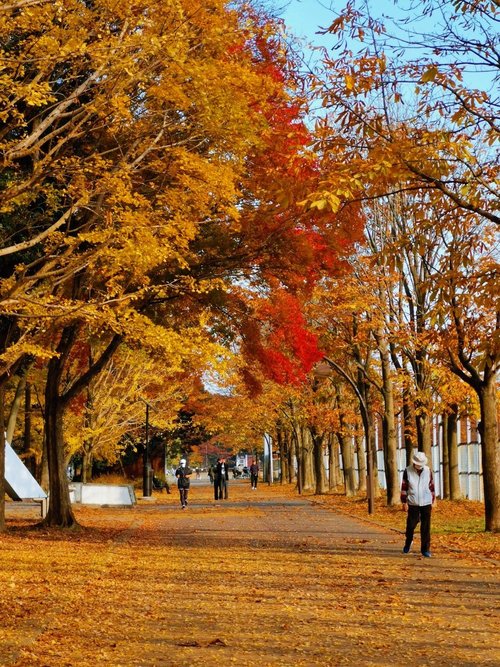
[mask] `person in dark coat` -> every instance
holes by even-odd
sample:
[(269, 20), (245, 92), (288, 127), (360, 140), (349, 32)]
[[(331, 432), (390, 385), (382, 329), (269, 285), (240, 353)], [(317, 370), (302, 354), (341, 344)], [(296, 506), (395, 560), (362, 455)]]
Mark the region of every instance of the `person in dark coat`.
[(224, 499), (228, 499), (228, 485), (229, 473), (227, 464), (225, 458), (221, 456), (217, 461), (215, 469), (214, 484), (214, 496), (215, 500)]
[(256, 490), (257, 488), (258, 479), (259, 471), (259, 466), (256, 460), (254, 459), (253, 458), (252, 463), (250, 466), (250, 470), (251, 486), (252, 490)]
[(192, 471), (187, 465), (186, 459), (181, 459), (179, 466), (175, 472), (180, 498), (182, 509), (186, 509), (189, 489), (190, 487), (190, 478)]

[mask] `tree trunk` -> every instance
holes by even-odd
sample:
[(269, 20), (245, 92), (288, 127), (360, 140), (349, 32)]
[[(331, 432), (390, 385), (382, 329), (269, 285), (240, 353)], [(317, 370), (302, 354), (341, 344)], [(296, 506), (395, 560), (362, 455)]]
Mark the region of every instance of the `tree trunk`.
[(296, 481), (297, 479), (297, 490), (299, 494), (302, 494), (303, 486), (302, 460), (301, 443), (298, 431), (298, 428), (294, 428), (295, 451), (295, 455), (297, 468)]
[(54, 357), (49, 361), (45, 395), (45, 436), (47, 448), (47, 459), (49, 475), (49, 505), (47, 514), (41, 524), (49, 526), (65, 528), (73, 526), (77, 523), (73, 513), (70, 501), (68, 480), (66, 472), (63, 435), (63, 407), (59, 392), (59, 383), (63, 362), (60, 357)]
[(367, 475), (366, 468), (366, 456), (363, 445), (363, 439), (361, 435), (355, 435), (355, 451), (357, 459), (358, 469), (359, 473), (358, 488), (358, 492), (362, 493), (366, 493), (366, 479)]
[(394, 407), (394, 391), (391, 373), (389, 350), (381, 334), (378, 338), (379, 342), (379, 353), (381, 361), (382, 379), (382, 392), (384, 403), (383, 426), (384, 461), (386, 481), (387, 506), (393, 506), (400, 503), (399, 477), (397, 455), (397, 440)]
[(287, 430), (288, 446), (287, 452), (288, 458), (287, 465), (288, 479), (288, 483), (292, 484), (295, 479), (294, 452), (295, 443), (294, 434), (292, 430)]
[(447, 413), (443, 413), (442, 418), (442, 449), (443, 471), (443, 483), (442, 496), (445, 500), (450, 498), (450, 471), (448, 429), (449, 418)]
[(313, 426), (310, 430), (313, 447), (313, 453), (315, 484), (315, 495), (321, 495), (326, 493), (327, 491), (323, 449), (324, 435), (319, 435)]
[(402, 393), (403, 415), (403, 432), (404, 446), (406, 453), (406, 466), (410, 465), (413, 451), (416, 447), (415, 436), (416, 421), (414, 417), (412, 403), (410, 393), (407, 387), (404, 387)]
[(47, 448), (47, 458), (49, 474), (49, 510), (43, 522), (44, 526), (71, 527), (77, 523), (72, 510), (69, 495), (69, 487), (66, 469), (66, 458), (64, 450), (63, 429), (63, 419), (64, 409), (71, 399), (77, 396), (104, 367), (119, 346), (122, 339), (120, 335), (115, 334), (97, 361), (75, 380), (71, 386), (61, 395), (60, 390), (60, 382), (66, 363), (78, 334), (78, 324), (73, 324), (63, 329), (59, 342), (56, 349), (57, 355), (51, 358), (48, 365), (48, 369), (45, 394), (45, 437)]
[(329, 435), (327, 444), (328, 460), (328, 488), (331, 492), (334, 488), (334, 472), (333, 468), (334, 464), (334, 444), (333, 439)]
[(367, 400), (368, 412), (368, 419), (369, 427), (368, 429), (367, 460), (369, 455), (372, 462), (372, 473), (373, 493), (374, 497), (378, 497), (381, 495), (378, 472), (378, 467), (377, 452), (375, 434), (374, 415), (371, 404), (371, 399)]
[(418, 450), (424, 452), (430, 463), (432, 459), (432, 449), (431, 426), (431, 417), (425, 412), (421, 412), (416, 415), (417, 436)]
[(277, 430), (278, 444), (279, 448), (280, 466), (280, 483), (284, 484), (288, 477), (287, 465), (288, 465), (287, 451), (289, 443), (288, 441), (287, 432), (280, 427)]
[(481, 418), (479, 429), (481, 440), (481, 449), (485, 506), (485, 530), (493, 532), (500, 532), (500, 449), (499, 444), (496, 384), (496, 375), (492, 374), (489, 381), (481, 384), (478, 394), (480, 404)]
[(92, 445), (85, 444), (82, 449), (83, 452), (82, 457), (82, 483), (89, 483), (92, 479), (92, 470), (93, 460)]
[(301, 461), (302, 473), (302, 490), (311, 490), (315, 487), (314, 480), (314, 474), (313, 451), (312, 441), (308, 430), (301, 428), (301, 440), (302, 444), (301, 451), (302, 457)]
[(351, 442), (349, 438), (345, 436), (343, 432), (337, 432), (336, 436), (339, 442), (342, 459), (344, 478), (345, 495), (348, 497), (353, 497), (356, 493), (356, 484), (353, 458), (353, 451)]
[[(395, 424), (391, 425), (387, 422), (391, 420), (388, 415), (384, 413), (382, 421), (383, 440), (384, 462), (384, 469), (386, 481), (386, 490), (387, 506), (394, 506), (400, 504), (400, 498), (399, 475), (397, 457), (397, 442), (396, 437)], [(394, 423), (394, 413), (392, 416)]]
[(328, 458), (329, 464), (328, 487), (331, 492), (338, 486), (339, 482), (340, 474), (338, 458), (338, 441), (331, 433), (328, 437)]
[(332, 452), (332, 478), (333, 488), (337, 488), (342, 482), (343, 478), (341, 480), (341, 472), (339, 458), (339, 444), (337, 438), (334, 435), (330, 436), (330, 440)]
[(43, 444), (42, 455), (40, 463), (40, 469), (37, 477), (42, 488), (47, 492), (49, 491), (49, 469), (48, 465), (47, 442), (47, 438), (45, 416), (44, 412), (44, 425)]
[(25, 388), (25, 398), (24, 421), (23, 448), (25, 455), (25, 463), (34, 477), (36, 477), (36, 458), (32, 452), (31, 433), (31, 384), (27, 381)]
[(449, 496), (451, 500), (459, 500), (462, 496), (460, 485), (459, 473), (458, 452), (457, 421), (458, 423), (458, 406), (452, 405), (453, 412), (448, 415), (447, 424), (448, 468), (449, 490)]
[(20, 406), (25, 393), (26, 381), (26, 374), (25, 371), (20, 378), (17, 385), (14, 397), (7, 422), (6, 437), (7, 442), (12, 445), (14, 433)]

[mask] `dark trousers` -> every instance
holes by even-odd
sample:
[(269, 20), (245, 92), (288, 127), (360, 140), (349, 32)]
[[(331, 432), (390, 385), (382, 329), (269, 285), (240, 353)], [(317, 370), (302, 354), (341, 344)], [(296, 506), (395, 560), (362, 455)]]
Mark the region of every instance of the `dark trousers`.
[(405, 546), (409, 547), (412, 543), (415, 529), (420, 520), (421, 552), (430, 551), (431, 527), (431, 517), (432, 505), (422, 506), (416, 506), (408, 505), (408, 510), (406, 526), (406, 537)]
[(257, 486), (258, 478), (258, 474), (251, 474), (251, 486), (256, 488)]
[(188, 489), (184, 488), (179, 488), (180, 502), (183, 507), (187, 505), (188, 491)]
[(214, 496), (215, 500), (222, 499), (228, 499), (228, 492), (227, 479), (223, 478), (215, 478), (214, 485)]

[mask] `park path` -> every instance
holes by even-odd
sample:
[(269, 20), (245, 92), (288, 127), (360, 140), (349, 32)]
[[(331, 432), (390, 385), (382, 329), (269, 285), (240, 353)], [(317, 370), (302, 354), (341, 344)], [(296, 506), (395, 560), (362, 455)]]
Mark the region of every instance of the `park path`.
[[(188, 665), (308, 666), (449, 665), (459, 666), (500, 665), (499, 622), (499, 576), (493, 562), (470, 561), (445, 552), (423, 560), (418, 552), (403, 556), (401, 535), (316, 505), (308, 499), (283, 497), (279, 490), (263, 487), (253, 493), (246, 484), (231, 483), (229, 500), (215, 503), (210, 497), (210, 488), (193, 483), (189, 508), (181, 512), (176, 493), (157, 495), (154, 501), (141, 500), (135, 510), (81, 509), (80, 521), (94, 530), (90, 539), (80, 539), (71, 547), (78, 552), (63, 575), (73, 594), (53, 592), (48, 608), (39, 607), (22, 651), (12, 650), (1, 667), (113, 666), (174, 667)], [(117, 526), (112, 538), (101, 541), (95, 537), (104, 526)], [(62, 575), (60, 543), (56, 540), (50, 544)], [(39, 573), (48, 584), (52, 574), (44, 571)], [(25, 569), (29, 564), (20, 556), (20, 566)]]

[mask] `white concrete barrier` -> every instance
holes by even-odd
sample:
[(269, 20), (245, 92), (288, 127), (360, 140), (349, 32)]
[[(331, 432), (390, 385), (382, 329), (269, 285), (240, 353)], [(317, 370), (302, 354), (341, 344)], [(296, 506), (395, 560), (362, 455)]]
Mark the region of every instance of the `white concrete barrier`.
[(88, 484), (73, 482), (69, 484), (71, 502), (92, 505), (132, 506), (137, 502), (133, 485)]

